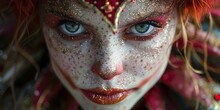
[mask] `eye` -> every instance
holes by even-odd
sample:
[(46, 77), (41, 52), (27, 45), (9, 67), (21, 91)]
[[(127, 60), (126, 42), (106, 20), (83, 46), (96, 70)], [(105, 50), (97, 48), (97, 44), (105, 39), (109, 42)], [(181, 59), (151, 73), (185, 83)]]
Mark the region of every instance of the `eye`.
[(155, 21), (147, 21), (145, 22), (139, 23), (134, 25), (129, 29), (127, 31), (128, 34), (131, 34), (137, 36), (147, 36), (151, 34), (152, 33), (158, 29), (156, 28), (160, 28), (161, 26), (160, 24)]
[(59, 26), (59, 30), (64, 34), (68, 36), (72, 36), (70, 37), (75, 36), (76, 36), (81, 34), (85, 32), (85, 29), (80, 23), (76, 22), (68, 21), (65, 21), (61, 22)]

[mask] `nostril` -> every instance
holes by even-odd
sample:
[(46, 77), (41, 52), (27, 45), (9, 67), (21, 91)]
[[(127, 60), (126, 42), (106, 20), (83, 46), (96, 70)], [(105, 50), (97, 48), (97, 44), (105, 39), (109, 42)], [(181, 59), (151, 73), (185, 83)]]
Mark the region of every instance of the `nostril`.
[(91, 71), (95, 74), (96, 74), (102, 78), (102, 79), (106, 80), (110, 80), (117, 75), (120, 75), (123, 71), (123, 69), (122, 64), (115, 65), (116, 67), (114, 70), (110, 71), (105, 71), (105, 68), (104, 70), (100, 67), (103, 66), (99, 63), (96, 63), (92, 66)]

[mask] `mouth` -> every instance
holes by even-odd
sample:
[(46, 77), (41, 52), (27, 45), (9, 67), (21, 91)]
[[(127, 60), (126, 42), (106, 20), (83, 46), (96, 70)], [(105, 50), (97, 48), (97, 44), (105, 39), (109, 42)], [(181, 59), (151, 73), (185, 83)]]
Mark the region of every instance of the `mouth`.
[(94, 89), (88, 89), (90, 90), (86, 89), (88, 90), (81, 89), (84, 95), (90, 100), (98, 104), (107, 105), (111, 104), (115, 104), (125, 99), (133, 90), (129, 90), (115, 89), (107, 89), (107, 90), (100, 88), (96, 88)]

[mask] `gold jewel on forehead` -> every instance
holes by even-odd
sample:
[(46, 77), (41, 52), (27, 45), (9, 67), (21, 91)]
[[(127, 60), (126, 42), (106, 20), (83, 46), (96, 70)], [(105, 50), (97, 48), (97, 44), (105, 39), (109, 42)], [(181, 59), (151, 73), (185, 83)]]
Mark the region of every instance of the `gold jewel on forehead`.
[(113, 9), (111, 5), (108, 0), (105, 0), (105, 6), (104, 7), (105, 13), (109, 13), (112, 12)]
[(132, 0), (81, 0), (83, 4), (85, 4), (90, 7), (93, 7), (96, 11), (101, 13), (103, 16), (103, 20), (109, 24), (113, 31), (113, 32), (117, 32), (118, 28), (118, 23), (120, 15), (122, 11), (126, 5), (129, 1), (132, 2), (134, 1)]

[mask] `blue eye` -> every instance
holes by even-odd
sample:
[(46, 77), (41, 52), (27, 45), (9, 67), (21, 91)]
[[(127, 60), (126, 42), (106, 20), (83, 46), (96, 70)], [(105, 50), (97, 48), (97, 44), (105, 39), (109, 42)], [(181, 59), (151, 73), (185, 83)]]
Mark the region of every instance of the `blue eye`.
[(148, 31), (149, 29), (150, 31), (151, 26), (147, 24), (141, 23), (143, 24), (139, 24), (135, 25), (135, 30), (139, 33), (144, 33)]
[(69, 36), (75, 36), (81, 34), (85, 32), (85, 29), (80, 23), (68, 21), (66, 21), (62, 23), (61, 24), (59, 27), (59, 28), (61, 31), (62, 32), (66, 35)]
[(148, 22), (139, 23), (131, 27), (127, 32), (128, 34), (132, 34), (136, 36), (146, 36), (153, 32), (155, 29), (156, 28), (160, 27), (160, 26), (157, 22), (151, 21), (146, 21)]

